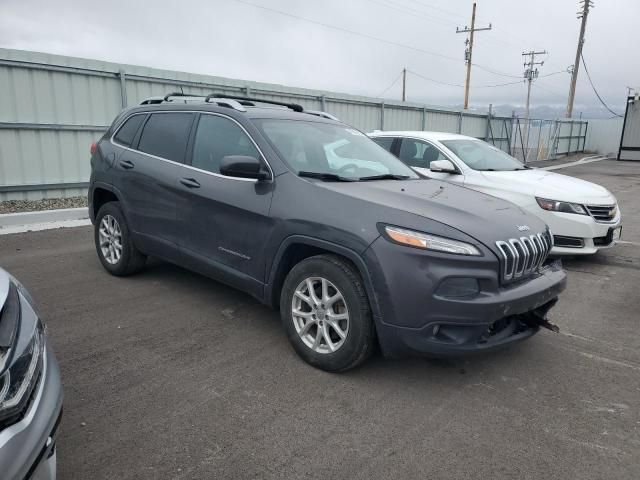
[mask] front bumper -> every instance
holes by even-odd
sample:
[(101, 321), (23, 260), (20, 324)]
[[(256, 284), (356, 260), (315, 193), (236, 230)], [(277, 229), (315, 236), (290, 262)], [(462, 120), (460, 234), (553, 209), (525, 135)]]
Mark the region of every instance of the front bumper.
[(551, 251), (552, 255), (582, 255), (595, 254), (599, 249), (609, 248), (615, 245), (617, 241), (604, 242), (610, 231), (623, 225), (619, 207), (615, 218), (610, 222), (598, 222), (591, 216), (548, 211), (541, 209), (537, 204), (529, 209), (533, 213), (545, 221), (554, 237), (566, 237), (573, 239), (581, 240), (581, 246), (554, 246)]
[[(0, 430), (0, 479), (5, 480), (42, 479), (56, 479), (56, 469), (55, 441), (62, 413), (62, 405), (63, 395), (59, 367), (54, 354), (45, 336), (45, 347), (43, 353), (42, 371), (31, 402), (20, 421)], [(36, 321), (36, 314), (25, 299), (21, 298), (23, 323)], [(30, 320), (24, 317), (31, 316)]]
[[(427, 254), (423, 251), (392, 245), (384, 239), (378, 239), (368, 251), (369, 265), (376, 261), (372, 276), (380, 318), (375, 318), (379, 341), (385, 355), (397, 357), (411, 352), (439, 356), (459, 355), (496, 349), (529, 338), (539, 330), (539, 324), (566, 286), (566, 274), (558, 263), (548, 266), (541, 272), (517, 284), (502, 286), (497, 277), (497, 258), (488, 250), (483, 257), (467, 257), (443, 254)], [(444, 279), (461, 277), (476, 278), (480, 287), (479, 293), (473, 297), (454, 298), (438, 296), (437, 289)]]

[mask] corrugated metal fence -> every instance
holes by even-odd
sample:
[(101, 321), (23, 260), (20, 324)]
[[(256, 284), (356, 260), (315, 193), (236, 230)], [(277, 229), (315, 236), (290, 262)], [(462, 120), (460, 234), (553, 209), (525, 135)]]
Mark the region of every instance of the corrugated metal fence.
[(0, 199), (32, 199), (74, 196), (85, 193), (90, 172), (89, 159), (89, 145), (101, 135), (122, 108), (137, 104), (146, 97), (163, 95), (181, 88), (190, 93), (203, 94), (213, 92), (245, 94), (267, 99), (296, 102), (309, 109), (326, 111), (366, 132), (376, 129), (393, 130), (427, 130), (460, 133), (484, 139), (507, 151), (512, 151), (513, 118), (432, 108), (420, 104), (385, 101), (379, 99), (172, 71), (16, 50), (0, 49)]

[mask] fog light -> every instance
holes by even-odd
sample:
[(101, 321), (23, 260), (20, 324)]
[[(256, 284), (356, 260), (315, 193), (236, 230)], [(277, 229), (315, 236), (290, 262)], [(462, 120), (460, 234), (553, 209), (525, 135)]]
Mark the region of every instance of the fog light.
[(457, 278), (447, 278), (441, 283), (436, 292), (436, 295), (444, 297), (451, 297), (456, 298), (476, 296), (480, 290), (477, 279), (468, 277), (459, 277)]

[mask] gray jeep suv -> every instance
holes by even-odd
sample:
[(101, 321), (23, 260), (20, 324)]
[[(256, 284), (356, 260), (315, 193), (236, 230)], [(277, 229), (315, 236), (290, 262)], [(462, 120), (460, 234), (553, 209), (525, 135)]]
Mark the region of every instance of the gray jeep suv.
[(172, 94), (123, 111), (92, 149), (89, 202), (98, 256), (105, 269), (115, 275), (129, 275), (141, 269), (151, 254), (243, 290), (280, 311), (284, 328), (296, 352), (311, 365), (330, 371), (342, 371), (362, 363), (378, 343), (385, 355), (396, 356), (409, 352), (446, 356), (488, 350), (528, 338), (548, 324), (545, 317), (565, 285), (565, 273), (557, 264), (544, 265), (553, 240), (545, 224), (510, 203), (457, 186), (423, 178), (357, 130), (321, 112), (306, 112), (298, 105), (219, 95), (201, 97)]

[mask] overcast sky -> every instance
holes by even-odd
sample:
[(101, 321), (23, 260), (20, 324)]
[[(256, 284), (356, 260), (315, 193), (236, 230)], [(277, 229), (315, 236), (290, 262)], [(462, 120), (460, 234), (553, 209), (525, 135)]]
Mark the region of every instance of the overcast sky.
[[(2, 47), (38, 51), (302, 87), (400, 99), (400, 80), (390, 87), (405, 66), (409, 71), (407, 83), (408, 99), (438, 105), (461, 105), (464, 88), (427, 81), (424, 77), (450, 84), (464, 84), (464, 34), (455, 34), (456, 26), (470, 25), (472, 0), (183, 0), (177, 1), (93, 0), (0, 0), (0, 43)], [(471, 104), (483, 108), (489, 103), (523, 105), (527, 87), (521, 82), (524, 50), (548, 50), (531, 98), (533, 105), (565, 106), (570, 76), (561, 72), (573, 63), (580, 23), (576, 16), (579, 4), (573, 0), (478, 0), (477, 26), (493, 25), (493, 30), (476, 33), (471, 84)], [(617, 110), (622, 110), (627, 86), (640, 87), (640, 62), (636, 59), (640, 35), (640, 0), (596, 0), (589, 16), (584, 54), (593, 82), (604, 100)], [(576, 111), (599, 105), (581, 66), (576, 97)], [(517, 82), (517, 84), (491, 88), (481, 86)], [(497, 75), (481, 68), (508, 75)]]

